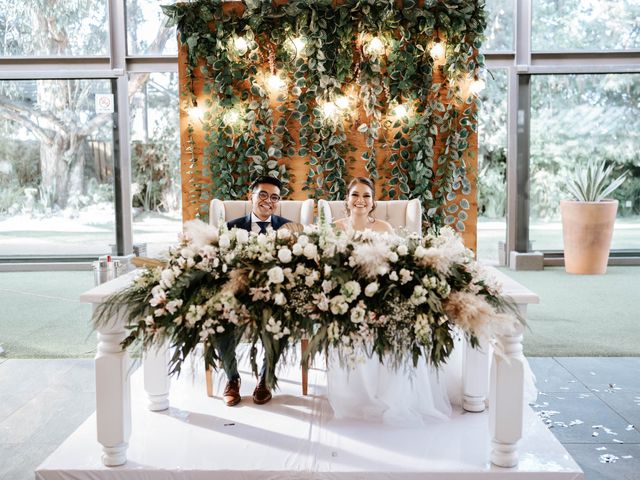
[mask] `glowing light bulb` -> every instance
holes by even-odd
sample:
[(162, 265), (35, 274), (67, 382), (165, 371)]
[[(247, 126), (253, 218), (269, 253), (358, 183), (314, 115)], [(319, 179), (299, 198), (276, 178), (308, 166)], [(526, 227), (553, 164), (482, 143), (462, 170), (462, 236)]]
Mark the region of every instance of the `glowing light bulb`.
[(348, 108), (349, 106), (349, 101), (348, 97), (344, 96), (337, 96), (333, 103), (340, 109), (344, 110)]
[(398, 118), (404, 118), (408, 116), (408, 110), (406, 106), (402, 104), (398, 104), (393, 110), (393, 114)]
[(379, 37), (373, 37), (368, 43), (367, 49), (369, 54), (376, 56), (380, 55), (384, 53), (384, 44)]
[(296, 37), (291, 40), (296, 52), (296, 56), (302, 53), (305, 47), (305, 41), (300, 37)]
[(243, 37), (236, 37), (234, 40), (234, 47), (239, 54), (242, 55), (247, 52), (248, 48), (248, 44), (245, 38)]
[(240, 113), (235, 109), (231, 109), (224, 114), (222, 119), (224, 124), (228, 126), (232, 126), (238, 122), (240, 118)]
[(204, 115), (204, 112), (202, 108), (197, 106), (192, 107), (188, 109), (188, 114), (191, 118), (199, 120), (203, 120), (202, 119)]
[(322, 106), (323, 113), (326, 118), (330, 118), (334, 116), (337, 112), (337, 107), (335, 103), (331, 102), (325, 102)]
[(442, 43), (438, 40), (433, 44), (433, 45), (430, 51), (430, 53), (431, 57), (435, 60), (441, 59), (444, 57), (445, 53), (444, 47)]
[(469, 87), (469, 90), (471, 94), (477, 95), (484, 89), (486, 85), (484, 80), (476, 77), (471, 83)]
[(267, 82), (268, 85), (271, 90), (278, 90), (282, 88), (286, 85), (285, 83), (279, 76), (275, 75), (272, 75), (268, 77)]

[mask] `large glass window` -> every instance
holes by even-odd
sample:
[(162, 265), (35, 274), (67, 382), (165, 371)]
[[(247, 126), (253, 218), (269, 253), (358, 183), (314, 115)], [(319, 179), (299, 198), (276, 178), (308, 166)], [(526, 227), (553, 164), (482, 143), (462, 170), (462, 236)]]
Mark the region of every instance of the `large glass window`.
[(111, 113), (96, 113), (96, 95), (104, 94), (103, 100), (110, 100), (111, 84), (109, 80), (28, 80), (0, 82), (0, 256), (20, 256), (87, 255), (108, 253), (115, 242), (114, 221), (113, 152), (113, 122)]
[(171, 2), (152, 0), (126, 0), (127, 14), (127, 30), (128, 54), (133, 56), (152, 55), (177, 55), (176, 27), (170, 29), (165, 27), (166, 19), (160, 6)]
[(532, 50), (537, 51), (590, 51), (613, 50), (640, 50), (640, 0), (535, 0), (532, 5)]
[(498, 255), (504, 251), (504, 244), (506, 236), (506, 225), (507, 181), (506, 177), (507, 157), (507, 110), (508, 90), (507, 71), (503, 69), (497, 69), (488, 72), (486, 76), (486, 88), (482, 93), (482, 105), (479, 111), (478, 168), (478, 258), (486, 262), (497, 263), (501, 260)]
[(108, 0), (0, 0), (0, 56), (105, 56), (109, 54), (108, 21), (107, 12)]
[(640, 130), (640, 74), (610, 74), (604, 75), (555, 75), (533, 76), (531, 83), (531, 119), (530, 186), (530, 238), (533, 250), (562, 250), (562, 236), (559, 212), (559, 199), (569, 197), (564, 187), (566, 177), (592, 159), (601, 160), (615, 165), (614, 173), (629, 172), (629, 177), (623, 186), (613, 194), (620, 202), (613, 238), (612, 249), (640, 249)]
[(147, 255), (159, 255), (167, 246), (176, 242), (178, 233), (181, 229), (181, 196), (178, 80), (177, 73), (152, 73), (130, 75), (130, 92), (135, 91), (130, 103), (133, 228), (134, 244), (145, 247)]
[(487, 0), (486, 4), (487, 20), (487, 27), (485, 33), (485, 40), (482, 46), (483, 51), (513, 51), (514, 31), (513, 27), (514, 21), (514, 0)]

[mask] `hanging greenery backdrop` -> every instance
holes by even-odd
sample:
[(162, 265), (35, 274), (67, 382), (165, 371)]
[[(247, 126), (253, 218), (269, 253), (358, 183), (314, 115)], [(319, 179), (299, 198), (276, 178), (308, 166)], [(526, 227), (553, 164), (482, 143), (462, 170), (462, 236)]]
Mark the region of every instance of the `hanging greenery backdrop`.
[(477, 99), (473, 91), (484, 58), (477, 52), (485, 25), (484, 0), (435, 0), (394, 2), (389, 0), (347, 0), (343, 2), (309, 0), (224, 2), (220, 0), (204, 0), (163, 7), (165, 13), (179, 29), (183, 133), (183, 190), (184, 220), (207, 215), (210, 198), (244, 198), (251, 179), (262, 174), (273, 175), (284, 181), (286, 197), (342, 199), (350, 176), (367, 175), (377, 180), (383, 199), (421, 198), (426, 222), (437, 226), (448, 223), (464, 234), (467, 246), (475, 247), (475, 153), (477, 149)]

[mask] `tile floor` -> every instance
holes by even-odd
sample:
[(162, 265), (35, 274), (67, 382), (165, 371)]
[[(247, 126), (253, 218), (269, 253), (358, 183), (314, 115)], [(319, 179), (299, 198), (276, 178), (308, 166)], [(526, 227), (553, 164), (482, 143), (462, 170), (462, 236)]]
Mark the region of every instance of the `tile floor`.
[[(613, 479), (618, 480), (640, 480), (640, 358), (588, 357), (529, 358), (541, 393), (534, 408), (543, 417), (554, 433), (585, 471), (587, 480)], [(32, 480), (34, 469), (71, 433), (95, 410), (93, 363), (90, 359), (28, 360), (9, 360), (0, 358), (0, 480)]]

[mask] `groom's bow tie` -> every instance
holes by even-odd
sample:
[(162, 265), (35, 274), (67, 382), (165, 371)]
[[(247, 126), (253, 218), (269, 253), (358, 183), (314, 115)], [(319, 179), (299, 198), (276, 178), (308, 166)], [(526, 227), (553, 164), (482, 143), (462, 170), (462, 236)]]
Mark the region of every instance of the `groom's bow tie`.
[(267, 227), (272, 223), (264, 221), (266, 222), (256, 222), (259, 227), (260, 228), (259, 233), (266, 234), (267, 232)]

